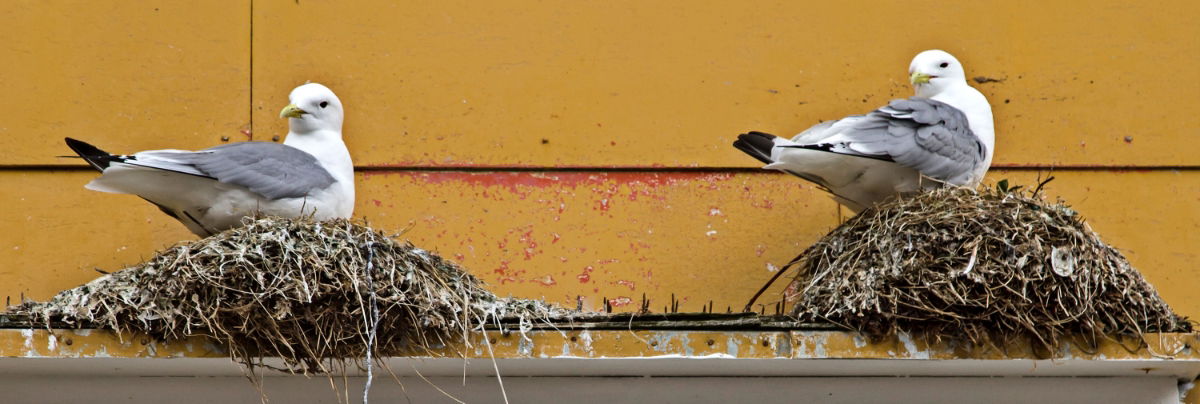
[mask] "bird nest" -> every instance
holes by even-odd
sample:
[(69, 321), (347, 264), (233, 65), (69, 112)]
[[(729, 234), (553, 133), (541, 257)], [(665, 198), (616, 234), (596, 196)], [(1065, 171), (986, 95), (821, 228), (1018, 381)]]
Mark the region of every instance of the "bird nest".
[(59, 293), (47, 303), (28, 303), (21, 309), (38, 321), (96, 325), (114, 330), (140, 332), (166, 341), (200, 334), (225, 341), (234, 359), (251, 366), (266, 356), (282, 357), (289, 371), (328, 373), (333, 360), (423, 353), (430, 349), (464, 346), (469, 332), (502, 318), (530, 320), (562, 315), (565, 311), (534, 301), (499, 298), (484, 288), (482, 282), (452, 262), (349, 220), (317, 222), (306, 219), (265, 218), (208, 238), (174, 246), (143, 263), (101, 277), (85, 285)]
[(1100, 338), (1140, 337), (1147, 332), (1192, 332), (1192, 323), (1174, 313), (1136, 269), (1115, 249), (1104, 243), (1076, 213), (1063, 203), (1046, 203), (1039, 193), (1041, 186), (1032, 191), (1010, 188), (1004, 180), (996, 188), (979, 191), (952, 187), (889, 202), (855, 216), (814, 244), (791, 263), (799, 272), (785, 293), (786, 301), (795, 302), (791, 313), (803, 321), (829, 321), (861, 332), (877, 340), (900, 330), (945, 339), (997, 346), (1028, 340), (1050, 352), (1063, 341), (1095, 345)]

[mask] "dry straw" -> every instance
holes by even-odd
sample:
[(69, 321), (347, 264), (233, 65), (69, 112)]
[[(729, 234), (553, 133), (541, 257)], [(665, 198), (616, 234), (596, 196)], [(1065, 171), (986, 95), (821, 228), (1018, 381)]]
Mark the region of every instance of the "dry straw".
[(120, 331), (136, 331), (164, 340), (203, 334), (226, 342), (234, 359), (249, 366), (265, 357), (281, 357), (292, 371), (327, 373), (342, 359), (366, 359), (383, 356), (420, 354), (434, 348), (465, 349), (468, 333), (503, 318), (537, 319), (565, 313), (536, 301), (502, 299), (483, 288), (481, 282), (455, 264), (404, 242), (399, 242), (362, 224), (341, 220), (321, 222), (265, 218), (215, 236), (175, 246), (138, 265), (101, 277), (87, 284), (58, 294), (50, 302), (29, 304), (23, 309), (42, 321), (59, 321), (94, 324)]
[(851, 219), (814, 244), (792, 263), (799, 270), (785, 297), (795, 304), (792, 313), (803, 321), (826, 321), (844, 325), (878, 339), (900, 330), (924, 334), (937, 338), (999, 345), (1028, 340), (1051, 351), (1063, 341), (1081, 341), (1093, 347), (1100, 338), (1139, 336), (1148, 332), (1191, 332), (1190, 321), (1173, 313), (1155, 291), (1118, 251), (1101, 241), (1077, 213), (1061, 203), (1046, 203), (1037, 190), (1021, 190), (1002, 181), (995, 190), (944, 189), (883, 204)]

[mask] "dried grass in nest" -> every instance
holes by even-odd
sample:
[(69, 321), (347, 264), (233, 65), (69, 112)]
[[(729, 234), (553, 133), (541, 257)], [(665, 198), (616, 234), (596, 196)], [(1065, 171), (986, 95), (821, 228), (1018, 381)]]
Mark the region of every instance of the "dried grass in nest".
[(564, 312), (539, 302), (496, 298), (480, 281), (455, 264), (405, 242), (399, 242), (362, 224), (344, 220), (317, 222), (305, 219), (265, 218), (215, 236), (175, 246), (138, 265), (102, 277), (77, 288), (62, 292), (48, 302), (29, 304), (23, 309), (41, 321), (89, 322), (120, 331), (138, 331), (166, 341), (193, 335), (206, 335), (226, 342), (234, 359), (248, 365), (267, 356), (281, 357), (292, 371), (328, 373), (337, 360), (409, 354), (465, 343), (467, 333), (501, 317), (542, 318)]
[(1046, 203), (1037, 191), (1025, 192), (1002, 181), (996, 190), (944, 189), (886, 203), (852, 218), (807, 249), (793, 264), (800, 270), (784, 296), (795, 305), (791, 313), (803, 321), (827, 321), (843, 325), (877, 339), (902, 331), (944, 339), (996, 346), (1027, 340), (1051, 353), (1063, 341), (1095, 346), (1100, 338), (1140, 337), (1146, 332), (1191, 332), (1191, 322), (1175, 313), (1118, 251), (1104, 243), (1074, 211), (1061, 203)]

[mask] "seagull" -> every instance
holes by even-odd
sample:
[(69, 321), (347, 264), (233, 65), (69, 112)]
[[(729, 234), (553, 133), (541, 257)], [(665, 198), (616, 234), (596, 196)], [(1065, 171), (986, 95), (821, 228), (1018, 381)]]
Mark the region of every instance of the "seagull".
[(343, 107), (337, 96), (324, 85), (309, 82), (296, 88), (289, 95), (290, 104), (281, 110), (280, 117), (289, 119), (290, 131), (282, 144), (267, 142), (238, 142), (195, 151), (169, 149), (144, 151), (128, 155), (112, 155), (82, 141), (66, 137), (67, 146), (103, 174), (85, 185), (87, 189), (104, 192), (136, 195), (159, 207), (163, 212), (180, 221), (194, 234), (205, 237), (242, 225), (243, 218), (261, 216), (297, 217), (310, 215), (317, 220), (350, 217), (353, 211), (355, 192), (351, 157), (342, 139)]
[(789, 140), (762, 132), (751, 132), (739, 135), (733, 146), (766, 164), (764, 168), (786, 172), (816, 184), (831, 194), (835, 200), (856, 213), (895, 196), (945, 186), (973, 187), (979, 183), (990, 166), (994, 151), (994, 125), (990, 104), (980, 92), (968, 85), (962, 64), (952, 54), (939, 50), (927, 50), (915, 56), (909, 67), (909, 79), (915, 90), (913, 98), (895, 100), (869, 113), (817, 124)]

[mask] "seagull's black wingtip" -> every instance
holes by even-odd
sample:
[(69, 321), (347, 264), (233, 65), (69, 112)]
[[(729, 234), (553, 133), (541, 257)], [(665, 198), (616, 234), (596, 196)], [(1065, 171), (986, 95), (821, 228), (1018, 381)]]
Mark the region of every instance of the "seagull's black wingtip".
[(738, 136), (738, 140), (733, 143), (733, 146), (749, 155), (766, 164), (770, 164), (774, 162), (770, 157), (773, 148), (775, 144), (774, 140), (776, 136), (762, 132), (752, 131)]
[(102, 172), (105, 170), (114, 159), (114, 156), (85, 142), (75, 139), (66, 136), (64, 139), (69, 148), (70, 148), (93, 167)]

